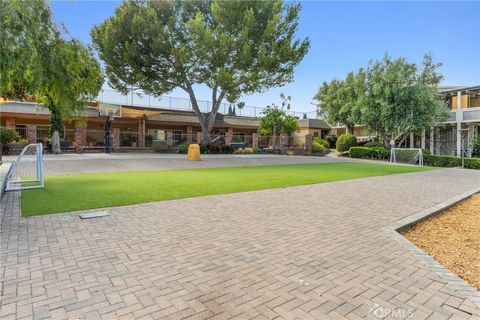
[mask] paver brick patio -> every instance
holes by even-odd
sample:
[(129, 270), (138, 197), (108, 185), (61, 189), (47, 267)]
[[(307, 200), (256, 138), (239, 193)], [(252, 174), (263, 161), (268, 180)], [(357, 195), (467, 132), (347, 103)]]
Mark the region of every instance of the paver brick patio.
[(169, 201), (111, 208), (109, 217), (96, 219), (61, 221), (58, 214), (21, 219), (18, 193), (8, 193), (2, 202), (1, 255), (2, 262), (1, 275), (2, 284), (0, 318), (5, 319), (77, 319), (283, 319), (376, 319), (376, 313), (369, 312), (376, 303), (382, 311), (387, 308), (412, 312), (413, 319), (480, 319), (479, 309), (381, 229), (398, 220), (474, 188), (480, 184), (480, 172), (455, 169), (449, 169), (278, 189)]

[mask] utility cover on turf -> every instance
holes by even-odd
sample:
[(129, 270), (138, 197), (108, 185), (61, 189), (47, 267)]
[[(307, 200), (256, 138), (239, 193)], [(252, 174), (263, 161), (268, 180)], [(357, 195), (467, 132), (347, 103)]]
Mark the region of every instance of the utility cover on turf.
[(109, 212), (107, 211), (98, 211), (94, 212), (91, 212), (79, 214), (79, 217), (82, 219), (98, 218), (99, 217), (109, 216)]

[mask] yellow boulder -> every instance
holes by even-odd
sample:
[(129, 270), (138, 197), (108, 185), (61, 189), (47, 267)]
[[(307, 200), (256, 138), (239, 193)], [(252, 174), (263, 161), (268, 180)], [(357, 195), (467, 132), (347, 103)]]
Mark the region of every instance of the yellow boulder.
[(196, 161), (200, 161), (200, 148), (198, 144), (190, 144), (188, 150), (187, 160)]

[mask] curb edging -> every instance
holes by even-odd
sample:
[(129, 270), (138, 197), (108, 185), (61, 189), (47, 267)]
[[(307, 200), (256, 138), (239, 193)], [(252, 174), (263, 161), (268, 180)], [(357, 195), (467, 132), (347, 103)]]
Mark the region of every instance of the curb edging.
[(401, 244), (417, 258), (423, 262), (427, 267), (435, 271), (440, 277), (451, 285), (455, 291), (469, 299), (480, 309), (480, 293), (466, 282), (441, 264), (431, 256), (406, 239), (400, 232), (411, 227), (416, 224), (433, 216), (442, 212), (447, 209), (479, 192), (480, 192), (480, 187), (474, 189), (455, 197), (429, 208), (397, 221), (383, 228), (384, 231)]

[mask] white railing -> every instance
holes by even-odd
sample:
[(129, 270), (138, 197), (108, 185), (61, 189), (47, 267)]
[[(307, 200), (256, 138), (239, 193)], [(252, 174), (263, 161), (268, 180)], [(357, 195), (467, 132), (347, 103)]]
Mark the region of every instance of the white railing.
[[(166, 96), (156, 97), (140, 93), (130, 92), (126, 95), (114, 90), (104, 89), (98, 94), (97, 101), (105, 103), (117, 104), (146, 107), (151, 108), (158, 108), (178, 110), (192, 111), (191, 101), (187, 98), (182, 98)], [(249, 117), (261, 117), (265, 108), (252, 106), (246, 106), (240, 107), (235, 103), (222, 103), (219, 109), (219, 112), (229, 116), (229, 110), (234, 108), (235, 112), (234, 115)], [(318, 119), (316, 111), (301, 112), (297, 111), (288, 111), (288, 113), (302, 119), (305, 113), (308, 119)], [(197, 100), (199, 107), (202, 112), (210, 112), (213, 103), (210, 101)]]

